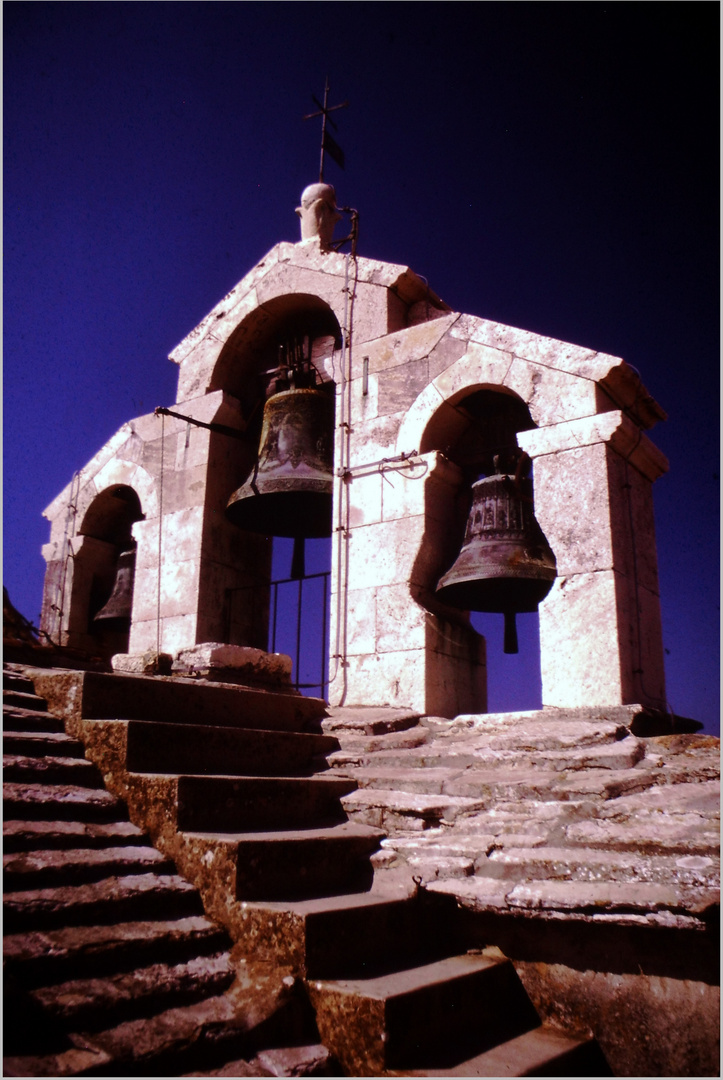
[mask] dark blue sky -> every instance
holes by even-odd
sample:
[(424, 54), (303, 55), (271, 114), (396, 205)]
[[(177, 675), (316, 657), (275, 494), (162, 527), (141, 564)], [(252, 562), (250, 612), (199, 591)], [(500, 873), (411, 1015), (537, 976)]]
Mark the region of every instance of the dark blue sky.
[[(360, 212), (360, 254), (412, 266), (451, 307), (621, 356), (635, 367), (671, 418), (649, 434), (670, 460), (671, 472), (654, 486), (669, 700), (675, 712), (718, 724), (719, 643), (718, 5), (714, 3), (8, 3), (4, 4), (5, 264), (4, 292), (5, 580), (15, 605), (37, 622), (45, 567), (39, 552), (49, 533), (41, 511), (124, 421), (175, 399), (176, 369), (165, 356), (277, 240), (298, 238), (297, 197), (318, 171), (318, 122), (302, 122), (329, 73), (333, 102), (349, 99), (350, 107), (336, 115), (348, 167), (327, 169), (340, 201)], [(524, 674), (501, 661), (491, 681), (502, 692)]]

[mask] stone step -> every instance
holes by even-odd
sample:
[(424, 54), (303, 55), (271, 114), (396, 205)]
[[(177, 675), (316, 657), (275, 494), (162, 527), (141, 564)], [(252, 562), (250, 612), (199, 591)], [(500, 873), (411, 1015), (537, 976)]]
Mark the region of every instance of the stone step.
[(247, 776), (283, 776), (306, 775), (315, 771), (315, 765), (325, 767), (325, 755), (339, 748), (337, 740), (332, 736), (304, 733), (250, 729), (236, 729), (188, 724), (184, 725), (146, 721), (129, 721), (127, 727), (127, 768), (133, 772), (216, 774)]
[(315, 1034), (306, 1005), (294, 985), (284, 985), (280, 977), (272, 989), (259, 998), (242, 982), (234, 983), (225, 993), (190, 1004), (168, 1009), (153, 1016), (127, 1020), (105, 1030), (70, 1035), (72, 1048), (37, 1057), (21, 1056), (4, 1059), (6, 1076), (61, 1076), (85, 1074), (119, 1076), (179, 1076), (242, 1056), (244, 1051), (269, 1044), (260, 1040), (278, 1038), (282, 1032), (292, 1032), (296, 1042), (309, 1043)]
[(635, 882), (535, 880), (520, 882), (475, 875), (461, 879), (432, 882), (426, 886), (430, 893), (437, 895), (454, 895), (461, 906), (477, 911), (535, 911), (564, 913), (572, 919), (616, 916), (617, 921), (639, 924), (642, 915), (649, 925), (675, 926), (700, 928), (702, 920), (717, 918), (720, 892), (704, 887)]
[(23, 708), (35, 711), (42, 712), (47, 711), (47, 701), (32, 691), (10, 689), (6, 689), (4, 681), (3, 690), (3, 705), (6, 706)]
[(36, 821), (6, 820), (3, 824), (3, 849), (6, 854), (22, 852), (75, 849), (81, 848), (96, 849), (108, 846), (114, 847), (144, 843), (144, 833), (129, 821), (118, 821), (105, 824), (79, 821)]
[(328, 733), (371, 736), (388, 734), (394, 732), (405, 731), (416, 726), (420, 717), (419, 713), (409, 710), (389, 707), (339, 706), (330, 706), (326, 712), (326, 717), (322, 722), (323, 730)]
[(103, 788), (102, 778), (96, 767), (84, 758), (55, 756), (31, 757), (6, 753), (3, 757), (3, 776), (8, 781), (32, 784), (71, 784), (91, 788)]
[(415, 727), (410, 729), (373, 736), (340, 732), (336, 733), (340, 749), (329, 755), (329, 764), (343, 764), (347, 760), (361, 764), (367, 760), (370, 755), (385, 751), (413, 750), (425, 744), (429, 736), (425, 728)]
[(424, 829), (443, 821), (453, 821), (458, 815), (481, 810), (487, 805), (485, 799), (454, 795), (440, 795), (406, 792), (394, 790), (365, 788), (353, 792), (342, 799), (344, 809), (351, 819), (383, 829)]
[(445, 785), (464, 774), (464, 770), (459, 768), (437, 767), (417, 768), (401, 767), (395, 768), (373, 764), (369, 767), (364, 767), (346, 770), (345, 774), (357, 781), (360, 790), (370, 789), (434, 795), (442, 795)]
[(538, 1026), (540, 1021), (510, 962), (477, 955), (457, 955), (416, 967), (370, 978), (314, 981), (308, 984), (310, 998), (316, 1009), (321, 1038), (350, 1075), (379, 1075), (386, 1069), (436, 1068), (450, 1066)]
[(30, 997), (51, 1016), (61, 1020), (74, 1030), (91, 1031), (195, 1001), (222, 993), (233, 982), (235, 971), (228, 951), (212, 955), (195, 957), (178, 964), (157, 963), (128, 971), (87, 978), (80, 978), (36, 989)]
[[(450, 878), (465, 878), (477, 872), (483, 873), (488, 851), (493, 848), (532, 847), (545, 844), (548, 838), (544, 831), (522, 833), (478, 832), (466, 834), (456, 829), (442, 829), (444, 835), (440, 837), (438, 828), (419, 833), (391, 838), (382, 842), (382, 852), (375, 865), (398, 866), (403, 862), (425, 885), (430, 882)], [(491, 828), (500, 828), (490, 823)]]
[(605, 1077), (613, 1075), (597, 1043), (591, 1039), (573, 1039), (547, 1027), (538, 1027), (522, 1034), (452, 1067), (443, 1068), (412, 1070), (406, 1075), (417, 1076), (452, 1077), (514, 1077), (537, 1076), (578, 1077)]
[(242, 900), (295, 900), (346, 893), (353, 889), (362, 891), (371, 887), (374, 872), (369, 858), (378, 847), (385, 833), (367, 826), (346, 822), (328, 828), (232, 834), (186, 833), (202, 861), (205, 857), (204, 851), (216, 854), (219, 848), (224, 848), (224, 860), (232, 861), (236, 868), (235, 898)]
[(17, 892), (29, 889), (37, 890), (93, 882), (109, 876), (126, 876), (153, 871), (157, 873), (172, 873), (175, 869), (172, 862), (151, 846), (147, 844), (143, 846), (105, 847), (100, 849), (50, 850), (19, 854), (3, 854), (3, 876), (6, 890)]
[(621, 741), (589, 746), (551, 750), (473, 748), (463, 743), (452, 744), (447, 747), (439, 742), (427, 742), (415, 748), (401, 749), (382, 749), (372, 753), (356, 753), (345, 748), (330, 755), (329, 764), (341, 769), (351, 763), (380, 774), (393, 775), (395, 770), (410, 772), (414, 769), (456, 771), (499, 768), (505, 771), (543, 769), (558, 773), (592, 768), (618, 770), (632, 768), (645, 757), (646, 750), (643, 742), (631, 736)]
[(4, 728), (9, 730), (27, 732), (33, 731), (42, 732), (65, 732), (63, 720), (51, 713), (30, 709), (4, 706), (3, 711), (3, 718)]
[(661, 769), (639, 767), (634, 769), (620, 770), (592, 768), (583, 772), (569, 774), (556, 782), (552, 797), (564, 800), (573, 799), (585, 799), (599, 801), (614, 800), (624, 795), (642, 792), (666, 780)]
[(32, 987), (55, 983), (72, 978), (84, 978), (131, 970), (152, 963), (176, 963), (227, 947), (228, 939), (225, 931), (201, 914), (177, 919), (142, 921), (120, 921), (107, 925), (72, 926), (6, 935), (3, 942), (4, 964), (23, 985)]
[(35, 689), (51, 703), (51, 709), (81, 715), (87, 719), (125, 719), (197, 724), (237, 728), (260, 728), (265, 730), (321, 732), (321, 721), (326, 709), (324, 702), (292, 691), (283, 693), (185, 678), (144, 676), (117, 673), (50, 671), (34, 673)]
[(34, 685), (32, 679), (25, 675), (11, 671), (6, 668), (3, 670), (2, 679), (3, 690), (13, 690), (33, 694), (34, 692)]
[(709, 856), (695, 855), (682, 856), (644, 855), (639, 852), (623, 852), (601, 851), (593, 848), (507, 847), (502, 850), (493, 850), (488, 855), (477, 860), (477, 873), (506, 880), (537, 881), (550, 880), (580, 882), (629, 882), (680, 885), (714, 889), (720, 886), (720, 860)]
[(720, 841), (720, 833), (717, 820), (695, 815), (691, 813), (665, 820), (662, 814), (654, 813), (621, 821), (597, 820), (572, 823), (566, 828), (566, 842), (572, 846), (594, 846), (602, 850), (639, 852), (643, 854), (665, 854), (682, 856), (706, 854), (716, 849)]
[(292, 966), (310, 978), (333, 978), (386, 972), (455, 953), (460, 947), (457, 905), (453, 898), (415, 894), (411, 883), (394, 891), (372, 891), (291, 902), (247, 902), (242, 913), (242, 940), (261, 957)]
[(241, 777), (184, 775), (178, 778), (178, 830), (228, 832), (317, 827), (346, 819), (339, 800), (356, 787), (356, 782), (331, 776), (295, 777)]
[(102, 788), (89, 788), (69, 785), (5, 783), (3, 787), (3, 812), (5, 820), (56, 820), (80, 822), (107, 822), (127, 817), (127, 810), (123, 802)]
[(32, 757), (45, 755), (78, 758), (83, 759), (85, 755), (85, 749), (82, 742), (62, 732), (31, 732), (8, 730), (7, 724), (3, 733), (3, 752), (6, 754)]
[(232, 1077), (247, 1075), (262, 1075), (259, 1070), (254, 1068), (258, 1064), (264, 1071), (263, 1075), (280, 1076), (337, 1076), (337, 1071), (328, 1049), (318, 1042), (312, 1045), (292, 1046), (266, 1049), (259, 1052), (250, 1064), (251, 1071), (246, 1073), (230, 1068), (228, 1064), (222, 1071), (215, 1071), (212, 1075)]
[(202, 913), (200, 899), (194, 887), (177, 875), (144, 874), (106, 878), (101, 881), (80, 885), (6, 893), (3, 902), (5, 932), (15, 933), (25, 930), (40, 930), (94, 923), (109, 924), (113, 922), (148, 918), (161, 912), (168, 917), (180, 917)]

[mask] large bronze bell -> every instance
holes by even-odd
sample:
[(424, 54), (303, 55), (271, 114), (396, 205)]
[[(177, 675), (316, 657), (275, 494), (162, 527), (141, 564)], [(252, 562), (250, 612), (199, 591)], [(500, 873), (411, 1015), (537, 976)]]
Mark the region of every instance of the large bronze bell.
[(249, 479), (233, 493), (227, 505), (226, 514), (231, 522), (243, 529), (272, 536), (300, 538), (330, 537), (332, 513), (334, 398), (322, 389), (285, 389), (266, 400), (257, 464)]
[(503, 613), (505, 617), (505, 653), (518, 652), (515, 614), (534, 611), (548, 593), (556, 576), (555, 557), (533, 513), (532, 480), (505, 475), (494, 475), (479, 480), (472, 485), (473, 498), (462, 549), (455, 563), (440, 579), (436, 594), (440, 600), (462, 610)]
[(132, 607), (136, 554), (135, 547), (122, 552), (119, 557), (116, 572), (116, 576), (111, 594), (107, 602), (94, 617), (94, 622), (101, 622), (110, 629), (115, 626), (122, 627), (124, 623), (130, 623)]

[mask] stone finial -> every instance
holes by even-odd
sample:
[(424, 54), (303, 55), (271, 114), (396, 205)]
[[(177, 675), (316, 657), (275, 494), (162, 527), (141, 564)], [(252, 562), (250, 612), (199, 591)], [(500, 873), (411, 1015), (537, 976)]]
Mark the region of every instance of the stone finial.
[(336, 199), (334, 186), (319, 182), (306, 187), (301, 196), (301, 206), (295, 209), (301, 220), (301, 236), (302, 240), (318, 237), (323, 246), (329, 246), (331, 242), (335, 225), (341, 217), (336, 208)]

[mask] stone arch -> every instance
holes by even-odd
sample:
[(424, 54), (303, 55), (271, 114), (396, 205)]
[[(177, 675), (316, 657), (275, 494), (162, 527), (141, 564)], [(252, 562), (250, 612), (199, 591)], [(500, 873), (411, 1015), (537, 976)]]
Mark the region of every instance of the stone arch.
[[(73, 542), (73, 575), (68, 616), (68, 644), (108, 659), (114, 654), (127, 651), (130, 630), (136, 543), (133, 537), (133, 525), (144, 518), (139, 495), (127, 484), (112, 484), (95, 495), (87, 506)], [(113, 593), (120, 569), (124, 586), (124, 612), (112, 618), (96, 620)]]
[[(464, 397), (477, 390), (486, 389), (515, 395), (526, 404), (535, 427), (545, 427), (590, 416), (602, 411), (597, 383), (590, 377), (572, 373), (476, 342), (470, 342), (465, 353), (427, 385), (410, 407), (400, 427), (397, 439), (397, 452), (408, 452), (413, 449), (431, 449), (427, 428), (435, 415), (434, 431), (446, 424), (454, 426), (453, 406)], [(436, 417), (441, 405), (446, 411)]]
[[(517, 434), (537, 428), (529, 408), (521, 396), (506, 386), (491, 386), (478, 383), (457, 388), (446, 401), (440, 401), (419, 436), (419, 452), (425, 456), (441, 452), (452, 467), (447, 471), (452, 489), (444, 498), (431, 487), (425, 502), (425, 524), (419, 558), (423, 565), (431, 561), (425, 546), (442, 555), (426, 591), (413, 590), (412, 596), (438, 617), (450, 618), (444, 608), (467, 600), (472, 612), (459, 611), (458, 617), (470, 618), (470, 626), (496, 644), (488, 655), (489, 692), (499, 709), (538, 707), (540, 651), (539, 647), (536, 612), (539, 590), (549, 591), (551, 581), (536, 580), (536, 564), (530, 564), (530, 578), (518, 579), (511, 570), (508, 582), (488, 579), (489, 568), (473, 573), (482, 549), (467, 546), (474, 507), (479, 521), (482, 512), (498, 504), (492, 500), (473, 502), (473, 491), (489, 490), (488, 486), (472, 487), (480, 479), (501, 472), (515, 477), (518, 466), (524, 466), (522, 476), (529, 475), (530, 461), (520, 449)], [(518, 654), (516, 620), (519, 624), (525, 656), (502, 658), (502, 640), (504, 635), (504, 653)], [(451, 589), (438, 593), (439, 584), (454, 565), (457, 569)], [(519, 529), (523, 505), (513, 499), (515, 527)], [(506, 616), (498, 605), (506, 596), (510, 603)], [(523, 549), (514, 543), (508, 551), (515, 556)], [(474, 597), (484, 601), (482, 611), (475, 606)], [(480, 524), (472, 531), (479, 543)], [(497, 551), (500, 558), (508, 558), (503, 547)], [(464, 561), (474, 552), (471, 564)], [(503, 488), (495, 488), (495, 499)], [(526, 527), (525, 536), (534, 536)], [(531, 531), (535, 520), (527, 522)], [(484, 603), (492, 603), (491, 613)], [(508, 686), (512, 674), (512, 691)]]
[(331, 306), (317, 295), (306, 293), (281, 294), (260, 305), (244, 318), (230, 335), (221, 349), (212, 372), (207, 392), (221, 389), (239, 399), (248, 408), (250, 394), (257, 396), (262, 390), (258, 378), (259, 374), (278, 363), (278, 348), (282, 343), (308, 335), (312, 340), (326, 339), (330, 351), (341, 346), (341, 327)]
[[(223, 474), (227, 479), (223, 504), (214, 509), (207, 500), (204, 533), (204, 558), (214, 562), (214, 574), (207, 574), (200, 586), (198, 640), (211, 640), (269, 648), (268, 633), (272, 593), (269, 589), (272, 562), (285, 542), (260, 532), (247, 531), (241, 526), (227, 524), (224, 510), (227, 499), (249, 476), (255, 461), (261, 435), (265, 400), (273, 384), (264, 374), (280, 364), (280, 347), (304, 340), (304, 357), (309, 359), (321, 383), (332, 399), (341, 343), (341, 328), (336, 313), (326, 300), (311, 292), (283, 293), (264, 302), (239, 322), (222, 347), (210, 378), (208, 392), (221, 390), (238, 401), (246, 426), (246, 446), (251, 449), (251, 458), (246, 458), (244, 469), (238, 448), (231, 447), (227, 456), (212, 435), (209, 454), (220, 460), (213, 470), (215, 487)], [(283, 619), (285, 599), (279, 599), (279, 618)], [(223, 516), (222, 526), (214, 523)]]
[(93, 537), (98, 540), (123, 543), (132, 541), (132, 526), (135, 522), (144, 518), (140, 500), (135, 490), (127, 484), (115, 484), (106, 488), (96, 495), (86, 510), (78, 530), (78, 535)]

